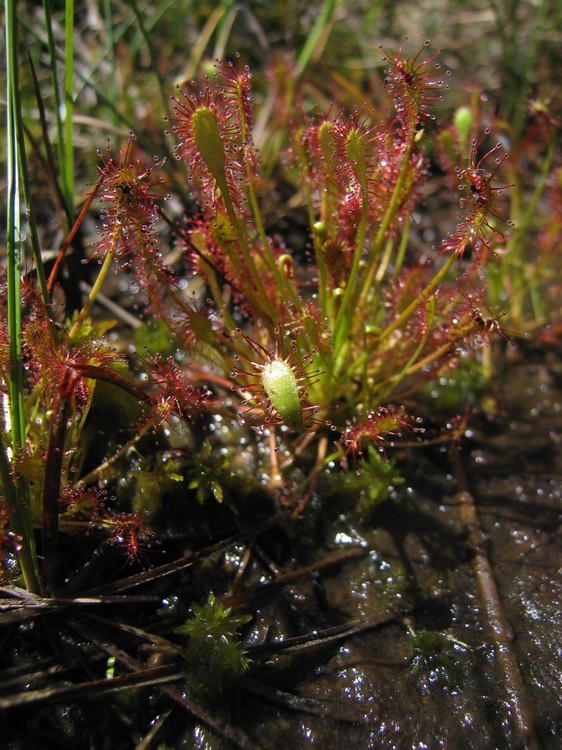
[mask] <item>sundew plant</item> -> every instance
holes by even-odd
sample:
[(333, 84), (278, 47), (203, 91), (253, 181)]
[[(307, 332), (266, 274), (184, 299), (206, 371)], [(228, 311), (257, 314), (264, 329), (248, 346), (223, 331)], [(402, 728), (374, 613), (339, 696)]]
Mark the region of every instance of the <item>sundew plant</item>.
[[(468, 108), (449, 126), (437, 123), (434, 112), (446, 92), (446, 76), (427, 44), (416, 54), (384, 52), (388, 105), (308, 112), (306, 101), (295, 100), (279, 126), (287, 130), (282, 170), (292, 193), (288, 203), (277, 196), (253, 141), (254, 115), (251, 73), (238, 62), (217, 62), (211, 76), (175, 91), (166, 129), (178, 163), (143, 153), (134, 134), (123, 144), (110, 144), (100, 152), (99, 173), (88, 203), (40, 288), (31, 272), (21, 279), (21, 394), (26, 422), (24, 439), (13, 442), (5, 419), (2, 458), (5, 575), (18, 575), (11, 561), (19, 557), (26, 584), (33, 590), (54, 591), (62, 585), (56, 538), (61, 530), (96, 527), (136, 558), (148, 521), (138, 509), (113, 507), (113, 467), (133, 461), (151, 442), (179, 433), (191, 449), (191, 465), (204, 467), (190, 485), (200, 500), (221, 501), (220, 463), (255, 444), (272, 495), (302, 513), (315, 471), (330, 460), (360, 473), (373, 447), (385, 457), (396, 440), (423, 441), (414, 399), (419, 392), (505, 333), (484, 301), (487, 267), (497, 265), (496, 248), (502, 246), (509, 223), (503, 212), (501, 169), (507, 154), (488, 131), (479, 132)], [(99, 206), (99, 239), (85, 259), (93, 279), (80, 309), (63, 314), (63, 288), (68, 289), (68, 251), (89, 207)], [(103, 287), (116, 269), (131, 297), (131, 309), (145, 321), (138, 330), (136, 351), (109, 335), (114, 323), (94, 318)], [(451, 227), (441, 240), (423, 243), (416, 232), (443, 138), (449, 144), (450, 188), (443, 207)], [(271, 223), (271, 214), (288, 212), (287, 204), (308, 218), (307, 247), (295, 252)], [(102, 386), (119, 394), (129, 423), (94, 425), (95, 396)], [(13, 396), (5, 387), (15, 373), (8, 328), (3, 324), (0, 367), (6, 405)], [(181, 212), (166, 177), (172, 171), (191, 201)], [(299, 483), (292, 480), (293, 462), (307, 451), (309, 472)], [(186, 480), (176, 464), (159, 473), (160, 486)], [(42, 527), (40, 573), (31, 527)]]

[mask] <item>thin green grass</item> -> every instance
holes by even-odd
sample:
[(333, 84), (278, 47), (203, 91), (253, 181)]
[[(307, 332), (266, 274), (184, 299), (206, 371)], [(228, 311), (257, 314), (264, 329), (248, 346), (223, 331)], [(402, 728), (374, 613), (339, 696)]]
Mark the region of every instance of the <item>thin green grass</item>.
[(53, 20), (51, 10), (51, 5), (48, 0), (44, 0), (43, 5), (50, 71), (51, 77), (51, 88), (53, 96), (53, 105), (52, 112), (54, 117), (57, 136), (56, 142), (58, 162), (61, 169), (61, 191), (63, 198), (63, 203), (67, 221), (67, 230), (72, 226), (72, 216), (73, 196), (69, 191), (69, 187), (65, 178), (67, 171), (64, 166), (67, 154), (65, 147), (65, 126), (62, 115), (62, 106), (57, 69), (57, 63), (58, 57), (56, 47), (56, 42), (53, 31)]
[(73, 119), (74, 107), (74, 0), (66, 0), (65, 13), (64, 92), (64, 137), (64, 158), (61, 164), (61, 170), (63, 187), (72, 215), (74, 206), (74, 123)]
[(334, 15), (340, 3), (340, 0), (325, 0), (324, 4), (304, 45), (297, 60), (297, 69), (301, 75), (308, 66), (312, 59), (316, 59), (320, 56), (325, 45), (334, 19)]
[[(9, 339), (9, 410), (11, 441), (10, 455), (14, 459), (24, 449), (26, 438), (26, 427), (23, 394), (23, 369), (21, 303), (22, 242), (21, 191), (21, 167), (23, 157), (20, 151), (22, 125), (19, 100), (16, 0), (6, 0), (6, 60), (7, 82), (6, 122), (7, 208), (6, 216), (8, 333)], [(14, 477), (9, 468), (8, 456), (2, 451), (1, 472), (12, 531), (22, 539), (19, 557), (23, 578), (27, 589), (32, 592), (39, 592), (38, 569), (27, 488), (27, 483)]]

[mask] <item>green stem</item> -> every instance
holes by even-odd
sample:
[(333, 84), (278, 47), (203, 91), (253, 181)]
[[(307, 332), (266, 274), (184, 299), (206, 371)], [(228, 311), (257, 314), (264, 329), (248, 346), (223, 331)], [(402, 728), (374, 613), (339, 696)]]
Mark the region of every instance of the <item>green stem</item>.
[(49, 55), (49, 63), (51, 74), (51, 85), (54, 104), (52, 109), (55, 121), (56, 129), (56, 142), (61, 179), (61, 187), (62, 201), (68, 225), (69, 228), (72, 223), (72, 217), (73, 209), (71, 197), (67, 192), (64, 174), (65, 153), (64, 146), (65, 141), (62, 114), (63, 109), (61, 103), (60, 91), (57, 70), (58, 55), (55, 41), (53, 31), (52, 13), (50, 0), (43, 0), (43, 9), (45, 20), (45, 28), (47, 36), (47, 43)]
[[(106, 89), (108, 99), (111, 103), (114, 109), (116, 108), (117, 98), (116, 73), (116, 40), (115, 27), (112, 16), (112, 0), (103, 0), (103, 15), (105, 22), (105, 31), (108, 41), (106, 54), (109, 69), (109, 73), (107, 77), (107, 85)], [(117, 122), (114, 117), (114, 124)]]
[[(401, 272), (403, 265), (408, 242), (410, 234), (411, 222), (412, 218), (410, 214), (407, 220), (400, 242), (397, 255), (395, 261), (392, 277), (393, 281), (397, 280)], [(383, 281), (381, 276), (377, 274), (377, 282)]]
[(283, 294), (289, 294), (298, 311), (302, 308), (302, 303), (294, 287), (285, 276), (282, 275), (272, 253), (270, 244), (264, 226), (255, 191), (253, 177), (252, 168), (249, 160), (246, 158), (246, 173), (248, 180), (247, 189), (253, 216), (265, 253), (265, 258), (270, 269), (273, 274), (280, 293)]
[[(410, 374), (410, 369), (414, 364), (420, 355), (424, 348), (428, 339), (430, 331), (428, 325), (425, 332), (425, 333), (415, 351), (399, 372), (392, 376), (385, 388), (380, 390), (377, 394), (377, 400), (382, 403), (396, 387), (406, 376)], [(369, 398), (369, 403), (372, 403)]]
[(169, 106), (169, 96), (166, 90), (166, 85), (158, 67), (158, 56), (155, 51), (151, 36), (145, 25), (143, 16), (138, 7), (136, 0), (130, 0), (132, 7), (134, 13), (150, 59), (150, 68), (156, 78), (163, 112), (167, 114)]
[(333, 21), (334, 14), (339, 4), (339, 0), (326, 0), (305, 43), (298, 58), (297, 65), (298, 75), (302, 75), (311, 60), (314, 57), (319, 55), (325, 44)]
[(94, 284), (92, 286), (88, 298), (77, 317), (69, 333), (68, 338), (69, 345), (78, 335), (82, 325), (87, 318), (94, 303), (101, 289), (113, 262), (114, 252), (112, 249), (105, 257), (102, 266)]
[(435, 289), (446, 275), (457, 257), (458, 253), (453, 251), (443, 266), (417, 297), (408, 306), (387, 328), (385, 328), (377, 338), (373, 347), (366, 351), (358, 358), (353, 363), (346, 371), (347, 377), (351, 377), (352, 374), (363, 367), (375, 350), (379, 348), (380, 344), (389, 337), (392, 333), (406, 324), (421, 304), (427, 301)]
[(223, 185), (218, 182), (219, 187), (221, 191), (225, 207), (227, 211), (231, 225), (239, 244), (248, 271), (255, 286), (258, 304), (272, 320), (275, 318), (272, 306), (268, 295), (262, 283), (261, 278), (251, 254), (245, 233), (241, 229), (236, 212), (228, 191), (228, 187), (225, 180)]
[[(542, 196), (551, 172), (555, 149), (554, 140), (550, 140), (534, 190), (521, 219), (518, 219), (519, 209), (514, 210), (513, 217), (515, 225), (502, 268), (502, 277), (513, 279), (513, 290), (510, 296), (510, 316), (514, 326), (520, 326), (523, 316), (523, 305), (525, 296), (529, 288), (532, 295), (536, 282), (536, 278), (526, 278), (525, 274), (526, 264), (524, 254), (524, 242), (537, 211), (538, 204)], [(517, 273), (510, 273), (510, 268), (517, 268)], [(516, 189), (517, 198), (520, 192), (519, 185)]]
[(113, 262), (114, 251), (112, 249), (105, 257), (101, 268), (97, 278), (91, 288), (87, 299), (79, 313), (68, 335), (68, 343), (70, 344), (77, 337), (84, 322), (90, 313), (90, 311), (101, 289)]
[(353, 296), (360, 268), (362, 254), (366, 236), (367, 223), (364, 217), (360, 223), (357, 235), (355, 252), (352, 266), (341, 303), (339, 308), (333, 330), (334, 348), (335, 374), (337, 374), (340, 370), (347, 351), (347, 339), (351, 322), (353, 315), (353, 308), (351, 308), (351, 314), (347, 314), (350, 307), (350, 303)]
[(235, 5), (235, 0), (221, 0), (220, 7), (217, 11), (219, 12), (219, 16), (216, 28), (216, 38), (213, 53), (213, 58), (220, 59), (224, 58), (224, 53), (229, 35), (231, 31), (232, 25), (237, 9)]
[(349, 309), (353, 311), (364, 306), (367, 301), (367, 296), (377, 269), (377, 264), (390, 228), (396, 216), (403, 199), (405, 186), (413, 144), (413, 135), (406, 145), (400, 171), (387, 209), (370, 248), (366, 264), (367, 271), (363, 276), (359, 284), (357, 284), (361, 258), (366, 235), (366, 219), (362, 220), (358, 235), (358, 242), (351, 272), (334, 328), (334, 344), (336, 373), (338, 373), (343, 365), (347, 349), (346, 342), (350, 324), (350, 317), (347, 313)]
[(72, 213), (74, 205), (74, 141), (73, 137), (74, 91), (73, 77), (74, 73), (74, 0), (66, 0), (65, 13), (65, 83), (64, 87), (65, 97), (65, 126), (63, 184), (68, 206)]
[(333, 330), (334, 320), (334, 312), (331, 295), (328, 294), (328, 277), (324, 254), (324, 248), (323, 244), (318, 237), (314, 237), (314, 247), (318, 273), (318, 296), (319, 306), (323, 316), (327, 319), (330, 326)]
[[(23, 397), (23, 372), (21, 302), (21, 238), (20, 181), (19, 166), (21, 162), (18, 137), (18, 92), (19, 87), (18, 70), (16, 0), (5, 0), (6, 29), (6, 67), (7, 89), (6, 157), (7, 165), (6, 191), (7, 197), (6, 265), (7, 279), (7, 309), (9, 344), (9, 402), (11, 425), (11, 449), (14, 457), (25, 449), (26, 430)], [(29, 486), (22, 480), (16, 480), (14, 484), (10, 482), (6, 502), (12, 530), (22, 538), (19, 559), (23, 577), (28, 591), (39, 593), (38, 564), (36, 556), (31, 513), (29, 506)], [(6, 453), (1, 460), (7, 461)]]
[(419, 306), (429, 299), (430, 296), (449, 271), (457, 257), (457, 253), (451, 253), (447, 261), (423, 290), (394, 321), (382, 332), (378, 338), (377, 343), (379, 345), (395, 331), (406, 324)]
[(387, 209), (370, 248), (366, 266), (370, 270), (363, 280), (363, 284), (358, 294), (357, 299), (356, 306), (362, 306), (365, 302), (369, 291), (372, 278), (371, 269), (375, 268), (381, 253), (382, 249), (390, 228), (396, 217), (399, 208), (404, 198), (404, 189), (408, 172), (412, 151), (413, 141), (411, 138), (406, 146), (400, 171)]
[(21, 176), (21, 185), (31, 243), (31, 247), (42, 300), (48, 319), (50, 319), (51, 310), (46, 278), (41, 253), (30, 188), (30, 181), (25, 146), (24, 129), (21, 114), (21, 106), (19, 86), (13, 90), (18, 146), (18, 165)]

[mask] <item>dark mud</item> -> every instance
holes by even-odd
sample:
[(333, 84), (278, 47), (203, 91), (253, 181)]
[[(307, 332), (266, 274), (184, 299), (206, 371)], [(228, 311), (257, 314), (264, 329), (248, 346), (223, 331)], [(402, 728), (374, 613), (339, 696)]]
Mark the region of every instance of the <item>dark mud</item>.
[[(421, 448), (401, 456), (407, 478), (365, 523), (352, 511), (354, 497), (341, 507), (312, 502), (300, 523), (275, 525), (249, 540), (243, 539), (179, 573), (162, 576), (122, 591), (127, 596), (147, 599), (86, 610), (77, 604), (40, 613), (32, 601), (25, 615), (5, 592), (2, 628), (3, 651), (0, 694), (4, 747), (11, 748), (217, 748), (221, 747), (366, 749), (457, 748), (480, 750), (526, 747), (559, 748), (562, 735), (561, 676), (562, 627), (559, 528), (562, 491), (562, 382), (558, 365), (520, 363), (511, 365), (497, 381), (497, 415), (476, 419), (454, 460), (448, 447)], [(185, 699), (174, 629), (209, 588), (225, 594), (234, 611), (253, 614), (242, 634), (252, 665), (234, 694), (201, 709)], [(157, 667), (167, 683), (107, 693), (108, 665), (116, 663), (115, 675), (126, 679), (131, 671)], [(484, 600), (477, 566), (487, 566), (498, 598), (494, 606)], [(477, 528), (468, 528), (458, 498), (469, 497), (477, 514)], [(250, 560), (243, 577), (232, 585), (244, 555)], [(515, 667), (509, 674), (501, 666), (500, 649)], [(225, 515), (221, 539), (234, 531)], [(517, 718), (517, 705), (525, 708), (523, 720)], [(95, 690), (88, 687), (93, 680), (101, 681)]]
[[(503, 375), (498, 390), (500, 414), (492, 420), (483, 420), (470, 434), (461, 452), (462, 469), (474, 500), (485, 543), (484, 552), (495, 580), (512, 654), (520, 670), (522, 696), (513, 697), (513, 687), (498, 668), (494, 644), (473, 567), (474, 553), (455, 500), (460, 484), (446, 455), (416, 454), (406, 490), (379, 508), (372, 530), (352, 528), (338, 519), (331, 528), (333, 544), (361, 539), (367, 553), (363, 559), (350, 562), (325, 582), (324, 592), (329, 609), (363, 621), (389, 617), (388, 623), (348, 639), (327, 653), (295, 659), (288, 669), (284, 664), (270, 667), (269, 680), (278, 679), (285, 691), (316, 701), (317, 715), (300, 713), (297, 706), (276, 719), (258, 703), (250, 703), (253, 717), (265, 713), (251, 734), (262, 747), (401, 748), (511, 748), (519, 746), (558, 748), (562, 737), (561, 670), (562, 627), (559, 528), (562, 493), (562, 394), (560, 378), (546, 365), (520, 365)], [(512, 702), (521, 697), (529, 710), (528, 736), (522, 737), (514, 723)]]

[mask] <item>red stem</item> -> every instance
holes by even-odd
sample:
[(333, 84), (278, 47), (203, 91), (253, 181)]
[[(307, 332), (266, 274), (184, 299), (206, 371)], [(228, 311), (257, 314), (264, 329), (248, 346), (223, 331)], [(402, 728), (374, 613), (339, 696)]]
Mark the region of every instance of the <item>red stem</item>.
[(53, 410), (49, 436), (49, 442), (45, 468), (45, 477), (42, 508), (42, 550), (44, 561), (42, 572), (43, 594), (56, 594), (60, 583), (60, 559), (58, 547), (58, 532), (59, 502), (64, 446), (70, 412), (71, 400), (75, 385), (80, 376), (78, 372), (69, 366), (65, 371)]
[(47, 291), (50, 297), (53, 291), (57, 276), (67, 251), (78, 231), (86, 214), (99, 190), (106, 175), (102, 174), (95, 187), (88, 197), (76, 221), (69, 234), (65, 240), (61, 248), (51, 271), (47, 284)]

